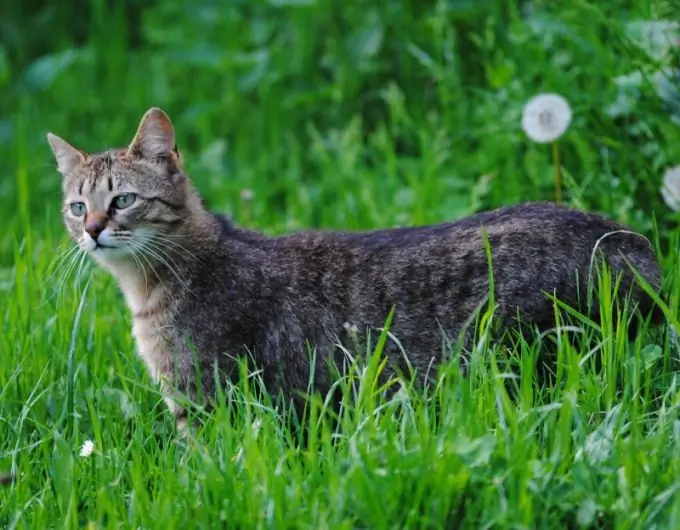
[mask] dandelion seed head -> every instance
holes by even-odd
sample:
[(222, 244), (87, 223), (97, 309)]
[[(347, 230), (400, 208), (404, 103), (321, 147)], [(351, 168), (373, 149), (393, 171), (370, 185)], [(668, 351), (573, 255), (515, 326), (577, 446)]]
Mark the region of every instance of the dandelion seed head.
[(246, 188), (241, 190), (240, 195), (240, 199), (245, 202), (248, 202), (254, 199), (254, 194), (253, 190)]
[(666, 170), (663, 176), (663, 180), (661, 189), (661, 193), (664, 201), (668, 207), (675, 211), (680, 211), (680, 166), (675, 166)]
[(80, 456), (83, 457), (89, 457), (94, 451), (94, 444), (95, 443), (90, 440), (86, 440), (81, 447), (80, 452)]
[(567, 100), (558, 94), (548, 93), (537, 95), (527, 102), (523, 110), (522, 127), (529, 138), (538, 143), (548, 143), (553, 142), (562, 136), (568, 128), (572, 119), (572, 110)]

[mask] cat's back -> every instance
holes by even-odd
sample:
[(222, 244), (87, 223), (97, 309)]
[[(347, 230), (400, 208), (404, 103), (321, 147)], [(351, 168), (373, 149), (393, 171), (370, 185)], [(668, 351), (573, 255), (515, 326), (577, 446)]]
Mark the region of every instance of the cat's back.
[(535, 202), (514, 205), (472, 215), (456, 221), (427, 226), (387, 229), (365, 232), (301, 232), (255, 243), (276, 259), (272, 261), (286, 284), (291, 283), (328, 293), (344, 289), (357, 292), (358, 299), (376, 291), (375, 299), (402, 299), (422, 290), (431, 299), (463, 300), (473, 287), (485, 290), (489, 264), (485, 246), (487, 241), (492, 257), (492, 264), (500, 293), (513, 300), (521, 298), (525, 292), (555, 291), (570, 299), (582, 287), (576, 285), (575, 277), (585, 280), (601, 262), (603, 256), (616, 273), (623, 272), (626, 287), (632, 283), (631, 264), (655, 289), (660, 286), (661, 272), (653, 247), (645, 237), (600, 214), (587, 212), (550, 202)]
[(302, 231), (275, 237), (269, 237), (233, 226), (227, 218), (218, 218), (225, 240), (230, 242), (230, 252), (238, 251), (242, 261), (252, 270), (265, 267), (269, 282), (289, 284), (292, 278), (303, 280), (307, 283), (336, 281), (340, 278), (372, 277), (390, 269), (403, 278), (422, 268), (446, 269), (450, 271), (474, 269), (479, 274), (486, 268), (485, 241), (486, 237), (496, 266), (507, 275), (523, 276), (532, 275), (554, 283), (558, 275), (565, 275), (590, 266), (594, 252), (599, 250), (616, 268), (624, 268), (624, 260), (630, 261), (655, 287), (660, 282), (660, 269), (652, 246), (646, 238), (627, 227), (600, 214), (546, 201), (517, 204), (474, 214), (458, 220), (433, 225), (393, 228), (359, 232), (337, 231)]
[(322, 247), (327, 246), (344, 248), (349, 251), (409, 251), (419, 247), (453, 243), (462, 248), (468, 244), (478, 247), (483, 228), (489, 236), (523, 237), (525, 241), (540, 240), (544, 243), (559, 246), (560, 242), (570, 247), (575, 238), (585, 238), (599, 237), (608, 231), (620, 230), (626, 227), (599, 214), (588, 212), (546, 201), (516, 204), (478, 213), (456, 220), (430, 225), (389, 228), (367, 231), (305, 231), (288, 234), (270, 239), (255, 239), (244, 235), (250, 243), (279, 250)]
[(431, 225), (396, 228), (346, 234), (349, 239), (368, 245), (389, 245), (406, 247), (443, 238), (461, 238), (458, 242), (463, 243), (466, 237), (481, 236), (482, 227), (490, 233), (534, 232), (535, 227), (542, 227), (544, 236), (547, 230), (558, 226), (565, 230), (575, 230), (587, 228), (591, 230), (618, 227), (616, 223), (598, 214), (586, 212), (555, 203), (545, 201), (516, 204), (473, 214), (457, 220)]

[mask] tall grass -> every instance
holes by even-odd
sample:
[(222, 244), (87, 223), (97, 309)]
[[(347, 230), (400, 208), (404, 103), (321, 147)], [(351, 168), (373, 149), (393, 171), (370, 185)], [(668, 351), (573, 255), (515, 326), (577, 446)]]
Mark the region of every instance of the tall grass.
[[(489, 0), (478, 2), (238, 1), (189, 3), (161, 0), (143, 9), (131, 2), (112, 4), (91, 0), (22, 12), (18, 3), (3, 7), (0, 65), (0, 297), (0, 467), (17, 473), (16, 484), (0, 489), (0, 528), (482, 528), (495, 527), (674, 528), (680, 519), (680, 437), (678, 380), (668, 339), (644, 332), (632, 345), (607, 321), (582, 336), (560, 340), (551, 385), (537, 379), (538, 347), (521, 341), (511, 353), (482, 340), (473, 354), (465, 378), (451, 364), (426, 397), (407, 386), (388, 399), (372, 383), (374, 363), (340, 385), (349, 399), (339, 419), (331, 422), (321, 400), (314, 400), (302, 431), (290, 427), (250, 378), (224, 390), (223, 403), (192, 439), (177, 437), (161, 398), (135, 354), (127, 311), (112, 279), (93, 267), (67, 273), (55, 260), (66, 239), (60, 219), (60, 180), (44, 136), (50, 130), (87, 151), (128, 143), (144, 110), (157, 104), (171, 114), (188, 170), (211, 208), (232, 214), (240, 223), (272, 233), (311, 227), (358, 229), (438, 222), (503, 204), (554, 197), (550, 149), (529, 142), (519, 127), (522, 106), (535, 93), (551, 90), (563, 94), (574, 108), (574, 122), (559, 144), (565, 200), (580, 207), (603, 211), (655, 238), (670, 283), (677, 267), (677, 215), (664, 206), (659, 191), (663, 169), (680, 161), (680, 131), (668, 103), (658, 96), (650, 74), (678, 58), (655, 59), (629, 34), (629, 21), (678, 18), (673, 2), (528, 2)], [(615, 78), (642, 71), (638, 94), (623, 94)], [(677, 319), (678, 285), (670, 285), (668, 315)], [(95, 453), (81, 458), (78, 450), (86, 438), (95, 441)], [(625, 96), (629, 110), (611, 110)]]

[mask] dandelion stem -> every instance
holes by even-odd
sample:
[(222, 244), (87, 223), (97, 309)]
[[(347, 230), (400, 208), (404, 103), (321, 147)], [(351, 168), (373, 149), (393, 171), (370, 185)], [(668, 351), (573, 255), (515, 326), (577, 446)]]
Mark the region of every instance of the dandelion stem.
[(553, 165), (554, 176), (555, 184), (556, 202), (561, 202), (562, 198), (561, 182), (560, 163), (558, 145), (556, 141), (552, 143)]

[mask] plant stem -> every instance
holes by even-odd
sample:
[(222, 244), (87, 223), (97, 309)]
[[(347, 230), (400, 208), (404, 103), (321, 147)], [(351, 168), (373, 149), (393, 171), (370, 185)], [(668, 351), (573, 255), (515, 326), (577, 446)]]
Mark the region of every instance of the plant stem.
[(554, 178), (555, 182), (556, 202), (561, 202), (562, 198), (561, 182), (560, 163), (558, 146), (557, 142), (553, 142), (552, 146), (553, 162)]

